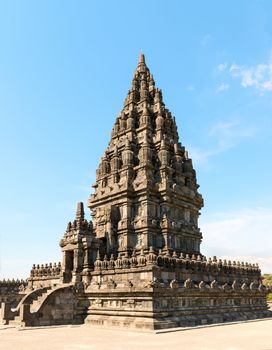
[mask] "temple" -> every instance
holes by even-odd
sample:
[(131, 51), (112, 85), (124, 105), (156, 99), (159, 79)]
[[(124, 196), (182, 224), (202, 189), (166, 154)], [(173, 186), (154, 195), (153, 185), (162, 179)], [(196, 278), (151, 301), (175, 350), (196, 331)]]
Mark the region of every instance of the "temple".
[(5, 299), (1, 306), (1, 320), (7, 324), (34, 326), (65, 324), (84, 324), (112, 327), (123, 327), (133, 329), (156, 329), (191, 326), (260, 318), (271, 316), (267, 307), (266, 292), (258, 265), (204, 257), (200, 249), (202, 234), (198, 225), (198, 220), (203, 203), (192, 162), (184, 146), (180, 143), (175, 119), (163, 102), (162, 90), (158, 89), (141, 53), (123, 108), (119, 114), (112, 129), (110, 142), (101, 159), (96, 174), (96, 181), (87, 204), (93, 220), (86, 220), (83, 203), (78, 203), (74, 221), (69, 222), (60, 244), (63, 258), (61, 263), (33, 265), (27, 285), (23, 284), (17, 294), (16, 305)]

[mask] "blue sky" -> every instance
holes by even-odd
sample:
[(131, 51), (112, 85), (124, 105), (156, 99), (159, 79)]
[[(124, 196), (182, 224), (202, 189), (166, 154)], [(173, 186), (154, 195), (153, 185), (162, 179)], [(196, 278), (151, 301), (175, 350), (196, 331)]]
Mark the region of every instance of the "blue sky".
[(0, 1), (0, 181), (0, 277), (27, 277), (32, 264), (59, 261), (61, 256), (58, 244), (69, 220), (73, 219), (77, 201), (88, 200), (98, 163), (108, 143), (112, 126), (125, 98), (141, 48), (158, 87), (163, 90), (165, 103), (176, 117), (181, 141), (186, 146), (193, 161), (205, 203), (200, 222), (204, 238), (202, 248), (204, 254), (259, 262), (264, 272), (272, 272), (271, 244), (272, 220), (271, 158), (272, 140), (272, 1), (136, 1), (49, 1)]

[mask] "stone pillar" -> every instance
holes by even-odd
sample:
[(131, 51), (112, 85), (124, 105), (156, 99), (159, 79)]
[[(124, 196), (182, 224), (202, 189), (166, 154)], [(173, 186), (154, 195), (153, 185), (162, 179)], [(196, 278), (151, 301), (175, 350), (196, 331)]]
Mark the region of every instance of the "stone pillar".
[(142, 217), (147, 217), (147, 213), (148, 215), (147, 211), (148, 207), (147, 209), (148, 203), (146, 199), (144, 202), (143, 200), (141, 204), (142, 206)]
[(19, 317), (21, 321), (21, 325), (22, 324), (26, 326), (26, 325), (30, 325), (29, 322), (31, 320), (30, 305), (31, 304), (22, 304), (20, 307), (19, 313)]
[(8, 321), (12, 319), (11, 303), (3, 302), (1, 303), (0, 316), (0, 324), (8, 324)]
[(62, 272), (63, 274), (66, 270), (66, 260), (67, 262), (66, 255), (66, 251), (61, 252), (63, 253), (62, 256)]
[(80, 282), (81, 277), (80, 274), (80, 252), (78, 248), (76, 249), (74, 249), (74, 266), (72, 274), (72, 282)]
[(110, 218), (108, 218), (108, 220), (105, 226), (106, 236), (106, 245), (107, 245), (106, 249), (107, 253), (109, 253), (113, 247), (113, 242), (114, 244), (112, 234), (113, 234), (112, 231), (112, 221), (111, 223)]
[(122, 220), (125, 219), (129, 218), (128, 217), (128, 207), (126, 202), (124, 205), (123, 203), (122, 210)]
[(84, 260), (82, 276), (82, 281), (87, 284), (89, 284), (91, 279), (90, 274), (91, 271), (89, 263), (89, 253), (88, 246), (84, 251)]
[(62, 260), (61, 269), (60, 282), (62, 283), (66, 283), (66, 279), (67, 265), (67, 253), (64, 249), (62, 252)]

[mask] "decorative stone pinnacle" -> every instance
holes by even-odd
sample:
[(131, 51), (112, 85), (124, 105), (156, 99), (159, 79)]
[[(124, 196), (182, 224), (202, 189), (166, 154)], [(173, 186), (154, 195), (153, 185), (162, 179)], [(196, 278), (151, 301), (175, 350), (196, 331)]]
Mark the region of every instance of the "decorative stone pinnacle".
[(143, 53), (142, 52), (141, 50), (139, 57), (138, 65), (139, 64), (140, 65), (141, 64), (145, 64), (145, 57)]
[(81, 202), (80, 201), (77, 205), (76, 218), (77, 221), (81, 221), (84, 220), (84, 204)]

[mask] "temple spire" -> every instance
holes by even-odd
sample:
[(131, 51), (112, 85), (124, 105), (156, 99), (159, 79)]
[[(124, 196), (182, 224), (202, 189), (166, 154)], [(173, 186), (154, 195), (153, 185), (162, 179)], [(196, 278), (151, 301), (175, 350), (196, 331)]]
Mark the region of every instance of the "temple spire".
[[(139, 56), (138, 63), (135, 73), (136, 73), (136, 79), (139, 72), (141, 75), (142, 73), (149, 74), (149, 70), (147, 66), (145, 61), (145, 57), (143, 53), (141, 51)], [(137, 78), (141, 78), (143, 77), (139, 77)], [(145, 77), (146, 79), (146, 76)]]
[(76, 215), (76, 219), (77, 221), (81, 221), (84, 220), (84, 206), (82, 202), (78, 202), (77, 207)]
[[(154, 249), (172, 249), (179, 253), (183, 250), (190, 253), (199, 254), (199, 248), (202, 237), (197, 225), (198, 214), (203, 204), (202, 196), (197, 192), (196, 178), (191, 163), (184, 158), (183, 154), (176, 154), (178, 149), (175, 144), (179, 142), (177, 130), (173, 118), (163, 102), (162, 91), (155, 87), (155, 82), (146, 63), (144, 54), (140, 52), (137, 66), (132, 79), (132, 85), (125, 100), (124, 106), (118, 115), (107, 151), (107, 171), (98, 170), (95, 188), (95, 193), (91, 195), (88, 206), (92, 211), (95, 233), (106, 242), (105, 250), (108, 254), (120, 252), (125, 254), (134, 249), (138, 250), (143, 246), (147, 249), (151, 241)], [(172, 212), (173, 203), (177, 210)]]
[(138, 65), (143, 64), (145, 64), (145, 57), (143, 53), (141, 52), (143, 51), (140, 51), (139, 60), (138, 61)]

